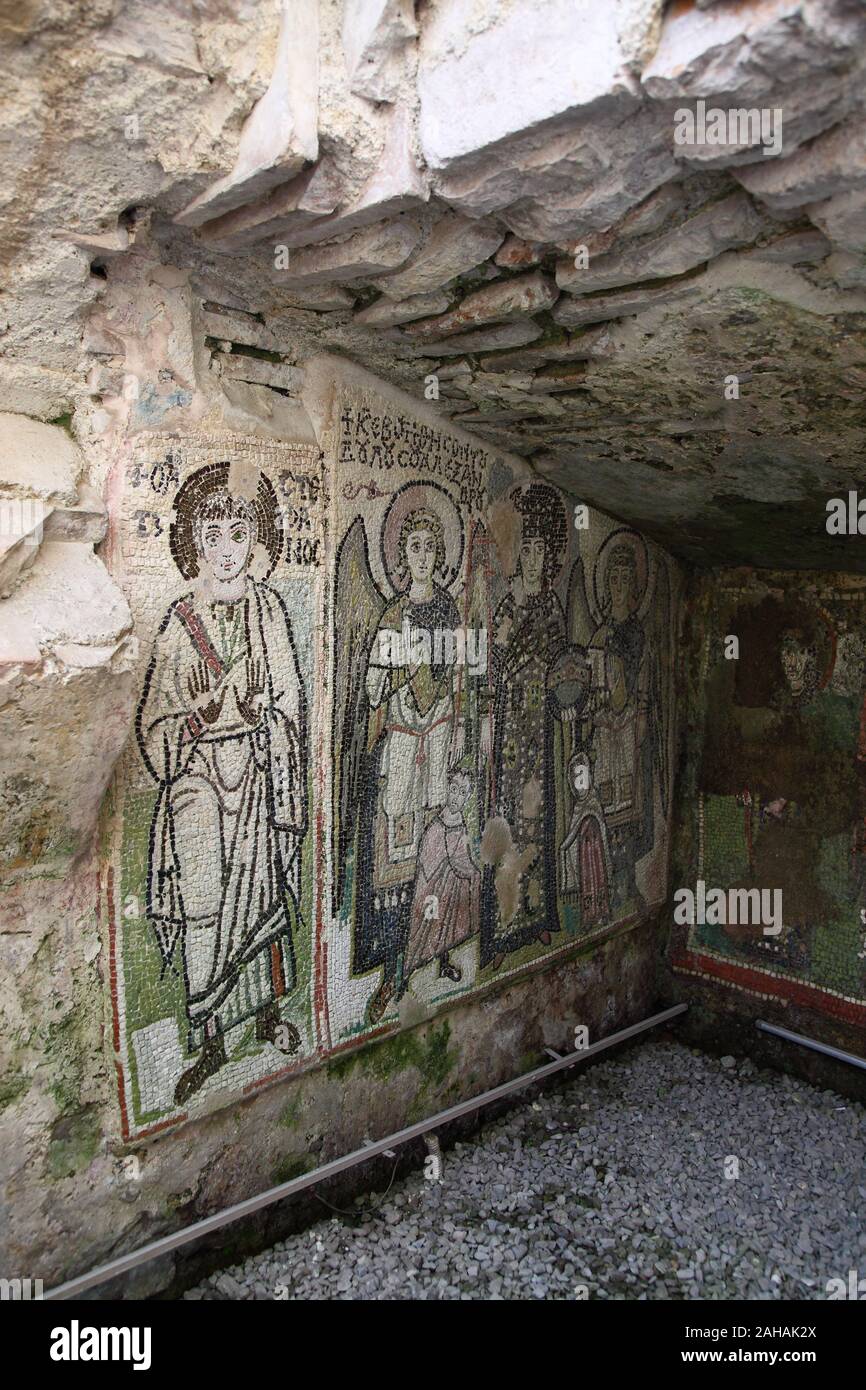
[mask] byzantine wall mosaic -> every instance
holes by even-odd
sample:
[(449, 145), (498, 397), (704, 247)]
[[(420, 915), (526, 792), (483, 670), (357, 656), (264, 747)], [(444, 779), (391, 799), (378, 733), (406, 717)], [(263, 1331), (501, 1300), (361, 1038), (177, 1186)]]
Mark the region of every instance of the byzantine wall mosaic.
[(373, 392), (354, 387), (336, 393), (324, 451), (258, 439), (151, 436), (137, 441), (123, 467), (115, 566), (133, 608), (139, 640), (141, 696), (135, 732), (115, 781), (105, 887), (123, 1133), (137, 1137), (237, 1099), (248, 1091), (557, 958), (635, 919), (664, 900), (673, 749), (671, 664), (679, 581), (671, 560), (635, 532), (583, 507), (514, 462), (416, 417)]
[[(693, 748), (689, 780), (694, 782), (692, 842), (695, 848), (692, 874), (709, 888), (780, 890), (781, 931), (764, 932), (760, 925), (695, 921), (673, 931), (673, 964), (678, 970), (718, 980), (761, 997), (802, 1005), (861, 1027), (866, 1025), (866, 604), (866, 587), (857, 577), (752, 575), (704, 592), (700, 628), (703, 644), (698, 693), (700, 716), (692, 722), (703, 740)], [(725, 659), (727, 635), (738, 637), (739, 658)]]
[(215, 1096), (233, 1098), (316, 1050), (312, 1012), (314, 891), (313, 740), (316, 720), (316, 669), (327, 507), (326, 472), (318, 449), (230, 435), (203, 437), (191, 433), (139, 435), (117, 470), (113, 567), (131, 605), (139, 645), (140, 697), (134, 732), (115, 777), (105, 895), (123, 1134), (136, 1135), (213, 1104)]

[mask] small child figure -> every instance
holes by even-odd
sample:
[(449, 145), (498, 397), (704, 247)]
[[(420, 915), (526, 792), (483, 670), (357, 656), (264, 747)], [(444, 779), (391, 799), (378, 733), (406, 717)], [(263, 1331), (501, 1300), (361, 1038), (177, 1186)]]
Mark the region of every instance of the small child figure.
[(569, 782), (575, 799), (569, 830), (560, 847), (561, 890), (564, 896), (578, 899), (582, 925), (587, 926), (602, 922), (610, 917), (609, 892), (610, 858), (605, 820), (600, 800), (593, 786), (590, 760), (587, 752), (578, 752), (569, 760), (568, 771)]
[(462, 970), (450, 961), (449, 951), (467, 940), (479, 930), (480, 893), (481, 873), (471, 854), (464, 812), (473, 788), (472, 776), (459, 768), (449, 778), (447, 802), (424, 832), (419, 849), (400, 993), (405, 993), (412, 973), (435, 958), (439, 960), (439, 977), (460, 982)]

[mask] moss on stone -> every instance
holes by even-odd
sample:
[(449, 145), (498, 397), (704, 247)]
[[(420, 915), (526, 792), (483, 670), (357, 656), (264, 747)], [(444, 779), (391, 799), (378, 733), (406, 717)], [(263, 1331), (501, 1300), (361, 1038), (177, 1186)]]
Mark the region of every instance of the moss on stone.
[(384, 1041), (364, 1056), (365, 1068), (369, 1070), (380, 1080), (386, 1080), (410, 1067), (414, 1067), (421, 1076), (424, 1088), (441, 1085), (457, 1060), (457, 1052), (449, 1050), (450, 1026), (446, 1019), (440, 1028), (430, 1027), (422, 1038), (417, 1032), (401, 1033)]
[(536, 1069), (541, 1063), (542, 1054), (534, 1051), (522, 1053), (518, 1061), (518, 1074), (522, 1074)]
[(286, 1128), (292, 1128), (296, 1123), (301, 1103), (301, 1099), (299, 1095), (295, 1095), (283, 1108), (280, 1113), (278, 1119), (279, 1125)]
[(328, 1064), (328, 1075), (332, 1080), (345, 1081), (357, 1067), (379, 1081), (386, 1081), (413, 1067), (420, 1075), (422, 1082), (419, 1092), (441, 1086), (458, 1060), (457, 1050), (449, 1048), (450, 1026), (447, 1020), (439, 1027), (431, 1026), (422, 1033), (418, 1030), (404, 1031), (334, 1060)]
[(327, 1072), (329, 1079), (343, 1082), (351, 1075), (358, 1063), (361, 1049), (343, 1054), (339, 1057), (329, 1060), (327, 1067)]
[(59, 1021), (49, 1023), (44, 1041), (44, 1058), (48, 1073), (48, 1087), (62, 1116), (69, 1116), (80, 1112), (81, 1099), (85, 1078), (85, 1058), (93, 1047), (93, 1038), (89, 1036), (95, 1009), (99, 1007), (99, 991), (97, 985), (93, 991), (93, 998), (88, 1001), (82, 999), (73, 1004)]
[(275, 1186), (292, 1180), (297, 1177), (309, 1172), (316, 1166), (313, 1156), (307, 1153), (287, 1155), (281, 1159), (274, 1170), (272, 1176), (272, 1181)]
[(50, 1176), (55, 1179), (70, 1177), (88, 1165), (97, 1152), (100, 1136), (99, 1119), (94, 1107), (87, 1107), (74, 1114), (62, 1117), (54, 1124), (47, 1154), (47, 1165)]
[(20, 1071), (6, 1076), (0, 1079), (0, 1113), (21, 1096), (27, 1092), (31, 1083), (30, 1079), (25, 1076)]

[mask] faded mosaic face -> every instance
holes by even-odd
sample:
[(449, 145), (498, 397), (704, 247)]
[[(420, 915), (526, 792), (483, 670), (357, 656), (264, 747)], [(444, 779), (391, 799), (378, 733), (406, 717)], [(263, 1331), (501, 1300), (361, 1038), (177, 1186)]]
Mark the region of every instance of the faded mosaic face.
[(793, 694), (798, 695), (802, 693), (806, 685), (810, 655), (809, 650), (790, 640), (783, 645), (781, 653), (781, 662), (786, 679)]
[(224, 582), (237, 578), (245, 568), (249, 559), (252, 543), (252, 531), (249, 521), (242, 517), (230, 519), (207, 519), (201, 527), (201, 554), (204, 564), (215, 579)]
[(542, 537), (523, 538), (520, 550), (520, 566), (524, 582), (531, 586), (536, 587), (541, 584), (544, 568), (545, 552), (545, 543)]
[(471, 778), (465, 777), (453, 777), (448, 785), (447, 800), (448, 809), (453, 812), (461, 811), (468, 801), (472, 788)]
[(612, 607), (614, 612), (620, 614), (628, 613), (632, 604), (632, 594), (634, 575), (631, 566), (626, 564), (616, 564), (611, 566), (608, 578), (608, 584)]
[(431, 530), (419, 528), (410, 532), (407, 538), (405, 547), (406, 561), (413, 581), (417, 583), (425, 583), (432, 578), (436, 564), (437, 546), (436, 539)]

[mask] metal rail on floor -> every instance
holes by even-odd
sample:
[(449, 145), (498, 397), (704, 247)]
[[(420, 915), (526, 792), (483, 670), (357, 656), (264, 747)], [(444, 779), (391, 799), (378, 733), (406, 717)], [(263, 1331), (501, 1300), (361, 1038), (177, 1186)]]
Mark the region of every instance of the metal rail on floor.
[(795, 1043), (866, 1071), (866, 1059), (846, 1051), (831, 1046), (762, 1020), (756, 1020), (756, 1027), (761, 1031)]
[(377, 1141), (368, 1141), (365, 1146), (253, 1197), (244, 1200), (178, 1231), (163, 1237), (55, 1287), (44, 1294), (45, 1300), (70, 1298), (155, 1258), (288, 1197), (407, 1142), (568, 1068), (652, 1028), (670, 1021), (685, 1012), (689, 1006), (680, 1003), (584, 1048), (562, 1056), (546, 1049), (554, 1060), (483, 1093), (440, 1112)]

